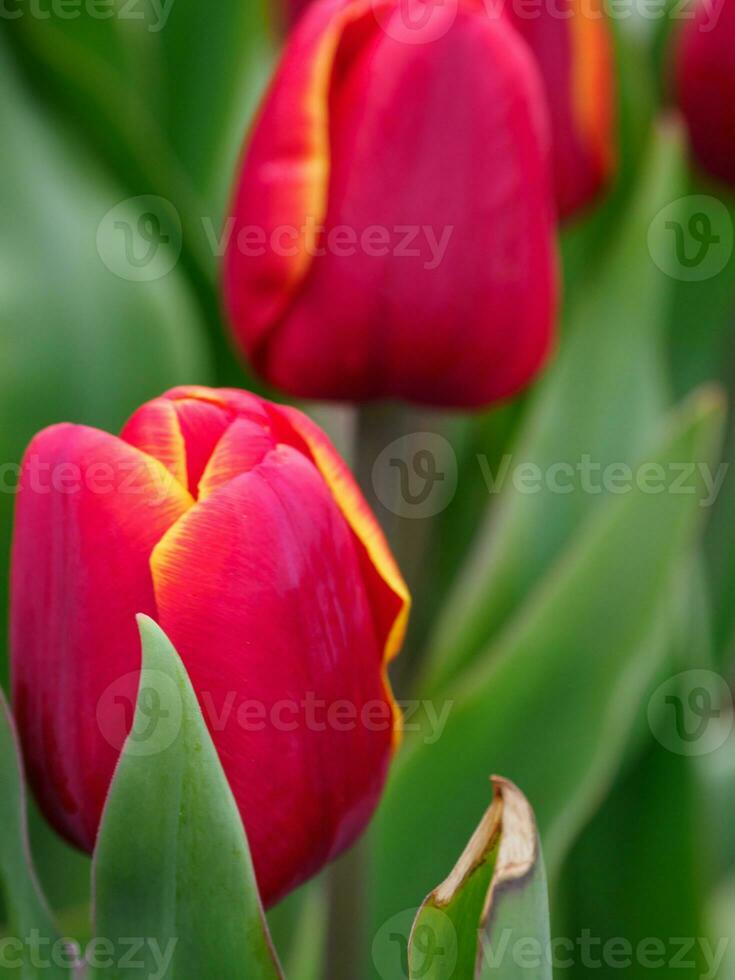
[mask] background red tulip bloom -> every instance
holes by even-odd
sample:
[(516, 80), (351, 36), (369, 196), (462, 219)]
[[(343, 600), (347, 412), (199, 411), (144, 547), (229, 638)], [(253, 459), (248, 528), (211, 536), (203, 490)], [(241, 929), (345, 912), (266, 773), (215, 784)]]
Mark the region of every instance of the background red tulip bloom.
[(280, 6), (277, 18), (282, 24), (285, 29), (289, 29), (293, 27), (303, 12), (312, 0), (285, 0)]
[(412, 19), (398, 0), (319, 0), (308, 8), (292, 33), (244, 157), (235, 193), (224, 271), (225, 298), (235, 334), (256, 369), (274, 385), (300, 396), (359, 400), (393, 395), (437, 406), (481, 406), (514, 394), (535, 376), (550, 349), (556, 306), (555, 228), (548, 162), (549, 142), (545, 101), (537, 68), (526, 46), (504, 19), (489, 18), (480, 0), (423, 6), (423, 17)]
[(616, 98), (614, 42), (610, 25), (600, 0), (561, 0), (553, 9), (543, 4), (528, 9), (518, 0), (505, 0), (503, 6), (512, 22), (532, 50), (542, 75), (550, 113), (553, 148), (552, 157), (555, 195), (560, 218), (568, 218), (593, 202), (609, 184), (614, 174), (616, 162)]
[(409, 604), (406, 588), (378, 527), (347, 470), (322, 432), (302, 414), (239, 391), (181, 388), (142, 406), (117, 437), (86, 427), (61, 424), (40, 432), (26, 451), (18, 500), (13, 553), (11, 632), (14, 701), (29, 776), (43, 810), (62, 835), (91, 851), (114, 767), (131, 722), (140, 662), (135, 614), (142, 611), (157, 620), (176, 646), (189, 672), (247, 829), (263, 900), (269, 904), (301, 882), (350, 844), (364, 827), (378, 799), (395, 740), (397, 712), (386, 676), (386, 665), (400, 648)]
[(719, 180), (735, 185), (735, 4), (730, 0), (719, 0), (715, 5), (700, 2), (695, 7), (693, 19), (683, 27), (676, 54), (676, 86), (678, 102), (686, 120), (695, 157), (704, 169)]

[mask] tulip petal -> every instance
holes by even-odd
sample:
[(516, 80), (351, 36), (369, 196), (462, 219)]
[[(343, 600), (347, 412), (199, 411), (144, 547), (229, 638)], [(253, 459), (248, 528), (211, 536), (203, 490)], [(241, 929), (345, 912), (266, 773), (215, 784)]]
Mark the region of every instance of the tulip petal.
[(234, 419), (239, 415), (267, 424), (268, 417), (257, 399), (247, 393), (229, 389), (211, 389), (198, 386), (175, 388), (161, 397), (147, 403), (137, 410), (122, 430), (121, 438), (162, 462), (194, 497), (198, 496), (203, 474), (217, 445)]
[(157, 398), (144, 404), (130, 418), (121, 431), (120, 438), (126, 442), (158, 460), (168, 469), (183, 487), (188, 487), (186, 447), (173, 403), (165, 398)]
[[(308, 272), (315, 246), (316, 230), (326, 214), (329, 173), (329, 122), (327, 107), (333, 60), (345, 25), (370, 11), (369, 3), (357, 0), (348, 6), (341, 0), (313, 5), (292, 42), (290, 57), (283, 59), (262, 113), (264, 117), (274, 112), (277, 117), (272, 124), (256, 127), (248, 150), (232, 208), (233, 221), (225, 260), (224, 285), (227, 303), (234, 320), (244, 325), (250, 345), (258, 345), (284, 310)], [(273, 234), (281, 237), (282, 247), (261, 249), (260, 240), (272, 239)]]
[(312, 460), (329, 487), (339, 508), (361, 545), (363, 552), (363, 566), (378, 637), (380, 641), (385, 663), (389, 663), (400, 651), (407, 626), (411, 603), (410, 594), (381, 529), (348, 468), (324, 432), (305, 414), (289, 406), (273, 405), (271, 409), (273, 416), (282, 422), (275, 430), (278, 437), (300, 449)]
[(162, 535), (193, 503), (188, 493), (160, 462), (110, 435), (90, 428), (64, 424), (42, 431), (31, 443), (24, 459), (17, 509), (13, 550), (11, 645), (14, 701), (31, 783), (47, 815), (61, 833), (83, 848), (91, 850), (107, 789), (133, 714), (124, 712), (135, 704), (139, 660), (135, 612), (156, 613), (149, 563), (150, 552)]
[(196, 400), (209, 403), (226, 410), (232, 415), (241, 415), (257, 421), (267, 422), (268, 417), (263, 406), (263, 399), (244, 390), (232, 388), (214, 388), (192, 385), (190, 386), (178, 386), (167, 391), (163, 397), (177, 403), (190, 400)]
[(198, 499), (203, 500), (221, 486), (240, 475), (248, 472), (261, 462), (267, 454), (275, 448), (273, 436), (260, 424), (249, 419), (241, 418), (232, 423), (218, 442), (207, 464), (198, 486)]
[[(515, 394), (537, 371), (550, 349), (556, 300), (554, 220), (547, 155), (546, 106), (538, 72), (528, 48), (505, 19), (491, 19), (469, 2), (445, 8), (446, 29), (436, 38), (437, 20), (428, 22), (426, 43), (407, 43), (391, 25), (379, 24), (369, 6), (317, 4), (298, 23), (242, 169), (235, 209), (236, 229), (250, 223), (264, 231), (267, 241), (259, 257), (246, 256), (232, 239), (227, 256), (225, 285), (232, 320), (257, 369), (275, 385), (299, 395), (359, 400), (388, 394), (434, 404), (479, 405)], [(278, 229), (308, 224), (324, 225), (318, 242), (300, 237), (297, 257), (286, 258), (272, 236)], [(304, 174), (319, 174), (304, 191)], [(299, 162), (288, 161), (283, 142)]]
[(695, 157), (704, 170), (721, 181), (735, 186), (735, 30), (735, 5), (729, 0), (713, 4), (701, 2), (692, 5), (691, 20), (682, 25), (676, 51), (676, 87), (678, 102), (686, 120)]
[(534, 17), (526, 16), (511, 3), (507, 9), (510, 20), (529, 46), (540, 69), (548, 102), (553, 140), (553, 164), (556, 201), (561, 218), (568, 217), (589, 203), (611, 177), (615, 167), (615, 131), (614, 52), (612, 35), (601, 0), (565, 0), (560, 10), (540, 7)]
[[(380, 665), (381, 655), (364, 586), (356, 542), (316, 467), (295, 449), (282, 445), (252, 470), (220, 487), (185, 514), (156, 547), (151, 560), (159, 622), (183, 657), (246, 825), (263, 899), (268, 905), (348, 845), (364, 826), (378, 798), (391, 752), (392, 723)], [(325, 711), (339, 702), (360, 715), (350, 724), (325, 721)], [(369, 704), (382, 709), (382, 725), (365, 725), (363, 712)]]
[(215, 447), (226, 431), (232, 420), (232, 415), (226, 409), (204, 400), (184, 398), (173, 402), (179, 425), (186, 448), (187, 473), (189, 491), (195, 498), (198, 493), (199, 482), (209, 459)]

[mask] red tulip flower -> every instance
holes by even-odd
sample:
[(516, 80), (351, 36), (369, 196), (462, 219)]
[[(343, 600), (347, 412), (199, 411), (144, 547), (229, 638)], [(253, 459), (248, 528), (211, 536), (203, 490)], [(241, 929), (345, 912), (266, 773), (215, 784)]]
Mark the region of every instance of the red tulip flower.
[(716, 178), (730, 184), (735, 184), (735, 3), (731, 0), (720, 0), (714, 5), (700, 1), (694, 8), (694, 17), (683, 27), (676, 54), (676, 85), (679, 104), (687, 122), (694, 154), (703, 169)]
[(544, 5), (524, 7), (522, 0), (505, 0), (504, 7), (511, 21), (532, 50), (542, 75), (550, 113), (553, 148), (552, 157), (555, 195), (560, 218), (569, 218), (594, 201), (610, 182), (614, 174), (616, 161), (616, 96), (613, 37), (601, 0), (591, 0), (582, 6), (578, 0), (562, 0), (552, 9)]
[(399, 715), (387, 681), (386, 665), (400, 648), (409, 605), (407, 591), (378, 526), (344, 465), (324, 434), (301, 413), (234, 390), (179, 388), (142, 406), (118, 437), (88, 427), (63, 424), (42, 431), (30, 444), (23, 463), (13, 550), (11, 633), (14, 703), (29, 776), (43, 811), (64, 836), (85, 850), (92, 850), (113, 772), (132, 719), (141, 661), (135, 614), (144, 612), (161, 624), (185, 662), (245, 824), (264, 901), (271, 904), (341, 852), (362, 831), (378, 800), (395, 741)]
[(283, 26), (287, 29), (293, 27), (303, 12), (312, 0), (286, 0), (280, 7), (280, 12), (276, 19), (281, 21)]
[(532, 55), (505, 18), (488, 17), (482, 0), (463, 0), (408, 9), (404, 0), (320, 0), (307, 8), (291, 35), (244, 157), (228, 225), (224, 275), (225, 297), (234, 332), (257, 371), (275, 386), (300, 396), (357, 400), (393, 396), (433, 405), (475, 407), (512, 396), (536, 375), (551, 347), (556, 301), (555, 226), (549, 167), (549, 139), (544, 94)]

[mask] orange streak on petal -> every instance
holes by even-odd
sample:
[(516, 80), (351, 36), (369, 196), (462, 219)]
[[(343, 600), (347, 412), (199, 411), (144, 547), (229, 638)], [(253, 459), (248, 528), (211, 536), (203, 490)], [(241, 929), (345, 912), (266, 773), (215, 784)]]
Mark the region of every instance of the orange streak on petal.
[(571, 0), (573, 14), (571, 21), (572, 67), (571, 78), (573, 110), (585, 146), (589, 147), (600, 170), (601, 177), (605, 178), (613, 173), (616, 163), (614, 128), (615, 122), (615, 104), (613, 84), (614, 72), (614, 54), (612, 37), (601, 0)]
[(311, 430), (311, 426), (303, 426), (299, 430), (310, 450), (318, 468), (327, 482), (341, 511), (358, 538), (363, 544), (380, 576), (401, 601), (402, 605), (388, 636), (384, 652), (385, 662), (390, 662), (399, 652), (405, 635), (411, 603), (410, 594), (381, 529), (349, 472), (325, 436), (317, 430)]
[(121, 439), (162, 463), (183, 487), (187, 488), (187, 472), (186, 449), (184, 440), (173, 404), (163, 396), (146, 403), (134, 413), (125, 425), (121, 433)]
[[(410, 594), (381, 529), (369, 508), (351, 474), (326, 436), (307, 416), (295, 409), (284, 406), (276, 406), (277, 412), (286, 417), (289, 423), (306, 444), (318, 469), (330, 488), (335, 500), (349, 525), (364, 547), (374, 567), (383, 581), (400, 601), (400, 606), (388, 634), (383, 653), (385, 667), (400, 651), (406, 631), (411, 605)], [(392, 703), (395, 717), (400, 717), (400, 712), (393, 698), (386, 673), (386, 689)]]
[[(293, 297), (306, 278), (315, 257), (321, 230), (328, 212), (331, 157), (329, 100), (334, 64), (344, 32), (353, 23), (374, 13), (370, 0), (354, 0), (350, 3), (314, 4), (292, 35), (244, 156), (231, 213), (236, 217), (235, 228), (225, 261), (225, 288), (233, 322), (245, 331), (250, 352), (264, 343), (269, 333), (285, 313)], [(240, 256), (237, 233), (243, 225), (266, 234), (265, 256)]]
[(221, 390), (199, 385), (183, 385), (168, 390), (162, 397), (172, 401), (188, 399), (194, 399), (210, 403), (220, 407), (226, 407), (227, 403), (226, 398), (222, 395)]

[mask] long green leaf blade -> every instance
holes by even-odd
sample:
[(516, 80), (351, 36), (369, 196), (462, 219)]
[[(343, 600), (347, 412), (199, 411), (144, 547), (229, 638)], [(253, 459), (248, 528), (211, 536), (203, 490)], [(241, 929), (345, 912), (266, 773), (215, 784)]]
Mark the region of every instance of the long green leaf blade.
[(35, 980), (42, 977), (57, 980), (69, 976), (68, 966), (73, 963), (73, 952), (66, 949), (57, 932), (33, 868), (26, 823), (26, 804), (23, 774), (18, 743), (12, 718), (3, 694), (0, 690), (0, 888), (9, 920), (6, 927), (8, 933), (3, 940), (0, 973), (7, 971), (24, 980)]
[[(657, 451), (646, 458), (647, 465), (692, 468), (691, 492), (652, 494), (636, 484), (628, 494), (612, 498), (595, 513), (479, 666), (447, 695), (448, 716), (443, 731), (430, 739), (413, 738), (395, 767), (375, 826), (372, 899), (374, 929), (401, 909), (410, 908), (451, 861), (469, 832), (473, 815), (483, 806), (479, 790), (488, 768), (508, 774), (532, 799), (553, 874), (598, 799), (610, 788), (642, 698), (661, 665), (667, 647), (653, 640), (671, 594), (672, 581), (690, 548), (707, 493), (700, 473), (712, 465), (722, 421), (722, 399), (709, 389), (678, 410)], [(445, 706), (431, 703), (437, 713)]]
[(274, 980), (281, 975), (270, 943), (241, 819), (185, 670), (174, 648), (152, 619), (138, 617), (143, 647), (143, 665), (134, 725), (128, 738), (106, 804), (94, 859), (95, 923), (97, 936), (112, 941), (118, 952), (125, 937), (137, 937), (144, 942), (136, 956), (141, 969), (120, 969), (118, 965), (101, 967), (94, 975), (107, 978), (157, 975), (178, 980), (200, 980), (204, 977)]
[[(472, 662), (565, 547), (581, 521), (600, 504), (605, 494), (587, 486), (602, 483), (595, 475), (610, 465), (632, 464), (646, 446), (668, 400), (662, 335), (675, 285), (656, 265), (649, 254), (649, 234), (668, 234), (663, 227), (651, 223), (663, 207), (680, 197), (684, 183), (683, 142), (679, 129), (669, 124), (658, 130), (634, 198), (595, 274), (589, 278), (566, 317), (561, 351), (537, 393), (512, 454), (491, 473), (482, 473), (490, 489), (504, 479), (501, 489), (494, 489), (485, 524), (478, 532), (457, 584), (440, 616), (429, 655), (424, 691), (435, 695)], [(561, 491), (543, 484), (536, 493), (518, 491), (512, 478), (526, 463), (559, 482)], [(597, 469), (585, 477), (585, 459)], [(503, 466), (511, 467), (513, 472), (503, 477)]]

